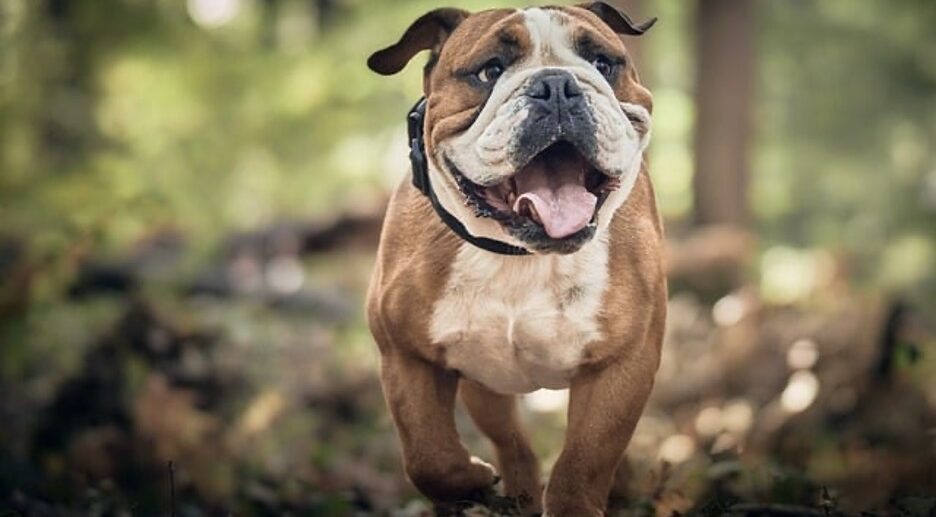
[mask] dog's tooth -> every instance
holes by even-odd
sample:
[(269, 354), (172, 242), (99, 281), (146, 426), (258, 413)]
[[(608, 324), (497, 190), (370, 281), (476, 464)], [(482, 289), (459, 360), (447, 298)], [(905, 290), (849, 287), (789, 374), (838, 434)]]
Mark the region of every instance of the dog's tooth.
[(532, 202), (527, 199), (523, 199), (519, 204), (516, 211), (518, 215), (529, 218), (538, 224), (543, 224), (536, 209)]

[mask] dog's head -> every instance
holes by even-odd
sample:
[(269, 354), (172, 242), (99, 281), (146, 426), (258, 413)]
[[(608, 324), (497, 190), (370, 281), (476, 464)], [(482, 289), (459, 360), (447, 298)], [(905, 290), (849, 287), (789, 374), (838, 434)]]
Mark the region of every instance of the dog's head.
[(417, 19), (396, 44), (374, 53), (367, 62), (371, 69), (385, 76), (399, 72), (415, 54), (428, 49), (432, 54), (424, 73), (424, 88), (428, 103), (424, 129), (431, 181), (441, 203), (474, 235), (504, 241), (541, 253), (570, 253), (577, 250), (603, 228), (626, 199), (638, 175), (650, 132), (651, 94), (641, 85), (622, 38), (642, 34), (654, 23), (634, 24), (627, 16), (601, 1), (579, 6), (489, 10), (473, 14), (457, 9), (437, 9)]

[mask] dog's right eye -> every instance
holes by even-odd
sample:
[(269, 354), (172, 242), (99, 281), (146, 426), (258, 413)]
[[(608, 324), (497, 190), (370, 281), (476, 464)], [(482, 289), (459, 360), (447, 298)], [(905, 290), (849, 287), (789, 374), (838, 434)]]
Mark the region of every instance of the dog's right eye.
[(477, 72), (476, 76), (482, 83), (489, 84), (497, 81), (497, 79), (504, 73), (504, 67), (500, 61), (500, 60), (496, 58), (489, 61)]
[(592, 60), (592, 64), (601, 75), (610, 81), (615, 70), (616, 65), (612, 61), (611, 59), (604, 55), (599, 54)]

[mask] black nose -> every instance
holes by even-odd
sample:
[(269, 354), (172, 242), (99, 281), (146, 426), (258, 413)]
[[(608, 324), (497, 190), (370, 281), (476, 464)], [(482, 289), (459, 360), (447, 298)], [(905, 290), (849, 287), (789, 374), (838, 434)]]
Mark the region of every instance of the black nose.
[(545, 70), (532, 77), (525, 93), (540, 116), (555, 116), (561, 120), (570, 116), (581, 110), (585, 105), (583, 93), (575, 78), (568, 72), (560, 70)]
[(572, 101), (582, 96), (582, 91), (573, 76), (567, 72), (563, 71), (547, 71), (537, 75), (533, 78), (525, 94), (535, 100), (547, 102), (549, 101), (562, 103)]

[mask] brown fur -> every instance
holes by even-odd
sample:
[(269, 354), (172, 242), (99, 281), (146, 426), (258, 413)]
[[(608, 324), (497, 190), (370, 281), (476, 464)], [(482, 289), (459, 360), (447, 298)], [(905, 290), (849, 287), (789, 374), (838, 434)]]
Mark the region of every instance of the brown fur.
[[(604, 339), (588, 346), (585, 363), (571, 382), (567, 432), (563, 450), (552, 471), (545, 493), (541, 498), (538, 464), (517, 417), (515, 396), (498, 394), (446, 368), (443, 348), (430, 342), (428, 325), (434, 304), (440, 298), (461, 241), (439, 220), (425, 197), (405, 180), (394, 192), (383, 228), (377, 262), (368, 295), (368, 322), (382, 355), (381, 380), (402, 445), (405, 468), (412, 482), (431, 499), (440, 500), (466, 497), (493, 484), (494, 474), (486, 465), (474, 462), (460, 441), (454, 423), (454, 404), (459, 385), (462, 399), (476, 424), (492, 441), (507, 494), (517, 497), (528, 512), (539, 512), (544, 504), (548, 515), (602, 515), (612, 478), (649, 394), (658, 364), (666, 309), (666, 288), (662, 259), (663, 233), (648, 172), (643, 169), (629, 198), (617, 212), (610, 226), (609, 282), (599, 318)], [(485, 99), (455, 78), (459, 70), (484, 53), (482, 47), (511, 39), (524, 46), (522, 24), (510, 10), (495, 10), (468, 16), (441, 44), (441, 51), (426, 80), (429, 109), (426, 125), (428, 146), (467, 127)], [(623, 53), (622, 41), (597, 16), (581, 8), (566, 8), (580, 24)], [(619, 99), (650, 106), (651, 99), (631, 68), (620, 75), (615, 90)], [(433, 48), (434, 43), (409, 42), (411, 47)]]

